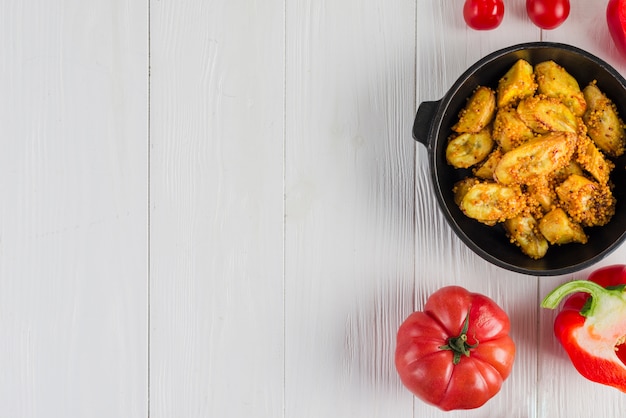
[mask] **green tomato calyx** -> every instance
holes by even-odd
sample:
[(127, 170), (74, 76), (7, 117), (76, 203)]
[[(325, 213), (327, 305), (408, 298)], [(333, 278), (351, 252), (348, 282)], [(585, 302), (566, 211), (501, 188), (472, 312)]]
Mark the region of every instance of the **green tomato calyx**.
[(453, 337), (448, 338), (446, 345), (438, 347), (443, 350), (451, 350), (453, 353), (453, 364), (456, 365), (459, 363), (462, 355), (469, 357), (470, 355), (470, 349), (474, 348), (478, 346), (478, 341), (474, 344), (469, 344), (467, 341), (467, 333), (469, 326), (469, 311), (464, 321), (462, 329), (460, 335)]

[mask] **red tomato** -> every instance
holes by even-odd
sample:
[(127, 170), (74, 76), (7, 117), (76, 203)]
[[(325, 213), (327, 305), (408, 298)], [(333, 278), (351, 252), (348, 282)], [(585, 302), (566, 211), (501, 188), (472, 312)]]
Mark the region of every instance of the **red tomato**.
[(503, 18), (504, 12), (504, 5), (502, 0), (466, 0), (463, 9), (463, 13), (466, 24), (470, 27), (477, 30), (488, 30), (493, 29), (499, 26)]
[(614, 42), (620, 52), (626, 56), (626, 0), (610, 0), (607, 7), (606, 15), (609, 31)]
[(527, 0), (526, 5), (527, 13), (531, 21), (537, 26), (543, 29), (554, 29), (562, 24), (566, 20), (569, 15), (570, 9), (570, 5), (569, 0)]
[(444, 410), (478, 408), (498, 393), (504, 380), (509, 376), (514, 362), (515, 344), (509, 336), (510, 324), (507, 314), (491, 299), (458, 286), (446, 286), (431, 295), (424, 306), (424, 312), (413, 312), (398, 329), (395, 364), (402, 383), (417, 397)]

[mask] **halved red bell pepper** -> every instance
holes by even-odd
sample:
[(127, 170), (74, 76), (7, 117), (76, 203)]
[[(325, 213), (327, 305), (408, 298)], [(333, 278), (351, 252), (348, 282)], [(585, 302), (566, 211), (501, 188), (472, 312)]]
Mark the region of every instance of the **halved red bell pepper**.
[(580, 374), (592, 381), (613, 387), (626, 392), (626, 322), (626, 265), (614, 265), (601, 268), (591, 273), (587, 280), (578, 280), (565, 283), (555, 289), (545, 297), (541, 307), (555, 309), (566, 296), (571, 295), (564, 303), (562, 309), (555, 319), (554, 328), (555, 335), (567, 353), (571, 361)]

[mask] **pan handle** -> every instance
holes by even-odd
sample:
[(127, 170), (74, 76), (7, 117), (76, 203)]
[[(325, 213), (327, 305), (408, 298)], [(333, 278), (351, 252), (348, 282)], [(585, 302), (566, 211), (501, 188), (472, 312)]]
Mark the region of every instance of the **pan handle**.
[(428, 133), (433, 122), (433, 118), (440, 101), (423, 101), (418, 107), (413, 127), (413, 138), (424, 145), (429, 148), (430, 139)]

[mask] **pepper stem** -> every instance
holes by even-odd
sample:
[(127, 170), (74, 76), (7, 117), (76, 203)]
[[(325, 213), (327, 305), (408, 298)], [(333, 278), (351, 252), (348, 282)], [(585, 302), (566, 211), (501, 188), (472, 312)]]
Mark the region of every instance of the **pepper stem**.
[(461, 355), (470, 356), (470, 349), (478, 346), (478, 341), (472, 345), (467, 343), (467, 333), (469, 326), (469, 311), (464, 321), (462, 329), (460, 335), (456, 337), (450, 337), (447, 341), (447, 345), (442, 346), (438, 347), (443, 350), (451, 350), (453, 353), (453, 364), (456, 365), (460, 362)]
[(597, 300), (612, 293), (623, 293), (623, 285), (613, 289), (608, 289), (601, 286), (594, 282), (585, 280), (576, 280), (574, 281), (566, 282), (553, 290), (545, 297), (541, 304), (542, 308), (555, 309), (565, 297), (573, 293), (582, 292), (590, 294), (591, 297), (588, 302), (589, 304), (581, 313), (583, 316), (594, 311), (596, 306)]

